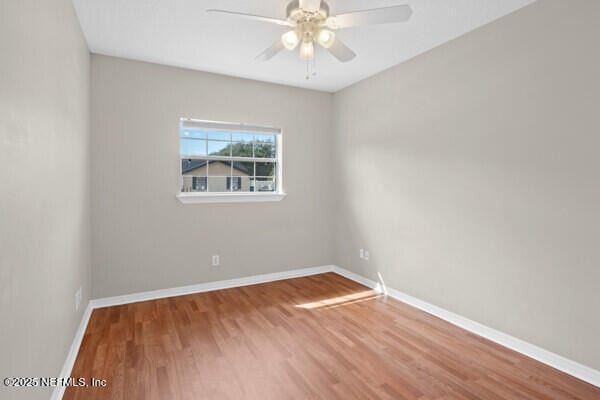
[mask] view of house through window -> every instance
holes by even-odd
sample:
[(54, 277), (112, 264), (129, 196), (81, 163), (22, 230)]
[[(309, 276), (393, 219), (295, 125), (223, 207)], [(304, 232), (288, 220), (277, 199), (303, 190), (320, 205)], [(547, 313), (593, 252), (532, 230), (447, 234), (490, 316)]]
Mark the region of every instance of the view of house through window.
[(181, 192), (214, 192), (218, 193), (235, 192), (279, 192), (280, 178), (280, 131), (273, 128), (263, 128), (238, 124), (182, 119), (180, 123)]

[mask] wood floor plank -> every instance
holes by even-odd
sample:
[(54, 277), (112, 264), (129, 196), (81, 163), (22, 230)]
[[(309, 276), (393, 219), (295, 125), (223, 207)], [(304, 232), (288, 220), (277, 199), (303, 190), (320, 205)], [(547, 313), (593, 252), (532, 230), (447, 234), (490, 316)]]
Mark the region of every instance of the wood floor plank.
[(345, 399), (408, 399), (413, 400), (446, 399), (491, 400), (600, 399), (600, 389), (398, 301), (378, 294), (363, 286), (333, 273), (97, 309), (92, 314), (72, 373), (73, 377), (108, 379), (108, 387), (67, 387), (64, 400), (125, 399), (164, 400), (229, 399)]

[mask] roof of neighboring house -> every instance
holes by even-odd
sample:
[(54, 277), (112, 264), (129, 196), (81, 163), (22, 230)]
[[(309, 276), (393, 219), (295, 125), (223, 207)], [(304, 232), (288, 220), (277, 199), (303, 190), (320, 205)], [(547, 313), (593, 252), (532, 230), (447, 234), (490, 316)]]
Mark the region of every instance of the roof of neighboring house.
[[(207, 160), (191, 159), (182, 159), (182, 173), (187, 173), (196, 169), (206, 166)], [(238, 163), (234, 163), (233, 168), (247, 175), (251, 175), (247, 168), (246, 168), (244, 164)], [(216, 163), (214, 162), (222, 163), (227, 165), (231, 165), (231, 162), (225, 161), (211, 160), (213, 161), (207, 161), (210, 163)]]

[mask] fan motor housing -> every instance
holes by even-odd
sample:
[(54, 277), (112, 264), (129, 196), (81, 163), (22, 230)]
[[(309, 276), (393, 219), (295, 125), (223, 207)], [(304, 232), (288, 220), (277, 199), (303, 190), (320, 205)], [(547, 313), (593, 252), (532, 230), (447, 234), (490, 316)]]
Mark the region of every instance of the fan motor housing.
[[(309, 13), (299, 8), (299, 0), (292, 0), (288, 5), (286, 9), (286, 15), (288, 19), (296, 21), (300, 19)], [(325, 1), (321, 1), (320, 8), (317, 12), (309, 14), (315, 14), (315, 16), (324, 19), (329, 16), (329, 6)]]

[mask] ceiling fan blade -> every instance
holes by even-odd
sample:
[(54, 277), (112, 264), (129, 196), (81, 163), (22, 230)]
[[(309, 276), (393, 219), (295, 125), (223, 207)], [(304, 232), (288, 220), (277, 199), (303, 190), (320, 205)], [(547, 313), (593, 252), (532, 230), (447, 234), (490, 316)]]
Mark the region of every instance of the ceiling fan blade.
[(299, 0), (299, 8), (306, 11), (313, 12), (319, 11), (321, 3), (321, 0)]
[(284, 48), (283, 44), (281, 40), (277, 40), (269, 47), (259, 54), (256, 58), (256, 60), (263, 61), (267, 61), (274, 57), (277, 54)]
[(399, 5), (401, 6), (396, 6), (365, 10), (341, 14), (334, 16), (328, 18), (326, 24), (333, 29), (340, 29), (372, 24), (381, 24), (401, 22), (407, 21), (412, 15), (412, 10), (410, 6), (406, 5)]
[(355, 58), (356, 54), (342, 42), (337, 38), (336, 38), (334, 42), (330, 47), (326, 49), (336, 58), (341, 62), (346, 62), (350, 61)]
[(237, 12), (225, 10), (215, 9), (207, 9), (205, 12), (215, 14), (222, 14), (229, 15), (242, 18), (271, 23), (284, 26), (294, 26), (290, 21), (275, 18), (256, 15)]

